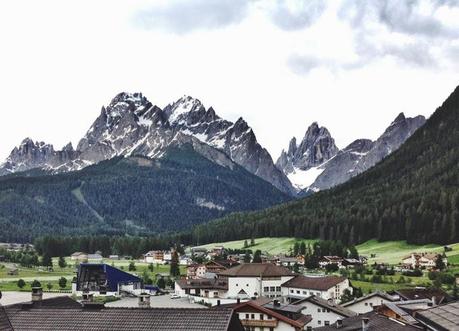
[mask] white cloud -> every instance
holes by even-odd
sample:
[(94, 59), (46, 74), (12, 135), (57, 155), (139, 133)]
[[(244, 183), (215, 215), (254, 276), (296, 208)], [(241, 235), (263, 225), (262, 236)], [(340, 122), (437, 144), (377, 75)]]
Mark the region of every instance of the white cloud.
[[(0, 160), (26, 136), (52, 143), (60, 147), (70, 140), (76, 143), (90, 126), (104, 104), (121, 91), (141, 91), (155, 104), (163, 106), (185, 94), (193, 95), (214, 108), (222, 116), (234, 120), (243, 115), (253, 127), (258, 139), (276, 158), (293, 135), (301, 138), (310, 122), (317, 121), (328, 128), (341, 147), (360, 137), (376, 138), (401, 110), (410, 115), (431, 114), (457, 84), (459, 68), (456, 62), (459, 42), (451, 32), (459, 20), (459, 11), (453, 1), (422, 2), (413, 12), (416, 17), (406, 22), (414, 26), (423, 20), (441, 22), (441, 27), (433, 34), (412, 31), (406, 26), (393, 26), (393, 20), (379, 20), (379, 7), (362, 12), (359, 6), (352, 15), (343, 13), (342, 9), (348, 2), (327, 1), (325, 8), (307, 9), (302, 1), (290, 1), (288, 8), (276, 0), (243, 2), (222, 0), (193, 2), (130, 0), (31, 1), (19, 0), (12, 2), (0, 2), (0, 90), (2, 94), (0, 109)], [(150, 14), (144, 26), (133, 20), (141, 12)], [(176, 13), (181, 2), (188, 10)]]

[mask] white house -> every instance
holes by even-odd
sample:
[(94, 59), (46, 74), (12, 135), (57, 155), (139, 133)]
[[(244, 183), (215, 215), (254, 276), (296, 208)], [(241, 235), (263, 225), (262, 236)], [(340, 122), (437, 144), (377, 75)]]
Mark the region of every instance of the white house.
[(330, 325), (334, 323), (339, 320), (353, 316), (357, 315), (356, 313), (346, 308), (339, 305), (335, 304), (330, 300), (326, 300), (316, 296), (310, 296), (310, 297), (294, 302), (293, 305), (298, 305), (304, 307), (302, 311), (303, 314), (311, 316), (312, 320), (308, 323), (308, 327), (312, 327), (313, 328)]
[[(437, 258), (442, 255), (435, 253), (411, 253), (410, 255), (403, 258), (402, 261), (402, 266), (408, 267), (413, 269), (416, 268), (425, 268), (430, 269), (435, 268)], [(446, 258), (442, 258), (443, 262), (446, 266), (448, 262)]]
[(398, 298), (390, 295), (386, 293), (377, 291), (353, 300), (349, 302), (342, 304), (343, 307), (353, 311), (358, 314), (362, 314), (367, 313), (374, 310), (374, 307), (376, 307), (386, 303), (391, 302), (397, 301)]
[(245, 330), (285, 331), (312, 330), (309, 328), (310, 317), (302, 314), (300, 309), (299, 313), (286, 312), (283, 314), (281, 310), (277, 311), (267, 308), (256, 301), (250, 301), (239, 304), (234, 307), (234, 312), (239, 318)]
[(321, 268), (325, 268), (326, 266), (331, 264), (335, 264), (339, 267), (343, 267), (342, 266), (344, 259), (338, 256), (323, 256), (321, 260), (319, 261), (319, 265)]
[(226, 280), (222, 279), (180, 279), (175, 282), (175, 293), (181, 297), (186, 297), (191, 296), (205, 298), (224, 298), (227, 296), (228, 288), (228, 284)]
[(352, 287), (351, 287), (348, 279), (344, 277), (334, 276), (298, 276), (282, 284), (282, 296), (293, 302), (293, 301), (309, 297), (313, 295), (327, 300), (331, 300), (335, 302), (339, 302), (343, 294), (346, 289), (352, 291)]
[(219, 278), (226, 278), (228, 281), (228, 290), (227, 297), (244, 299), (262, 296), (270, 298), (280, 297), (282, 294), (281, 285), (289, 280), (294, 278), (295, 274), (286, 268), (267, 263), (245, 263), (221, 272), (218, 275)]
[(162, 264), (166, 264), (170, 262), (171, 260), (172, 255), (170, 251), (163, 251), (157, 250), (155, 251), (150, 251), (145, 254), (144, 255), (144, 262), (147, 263)]

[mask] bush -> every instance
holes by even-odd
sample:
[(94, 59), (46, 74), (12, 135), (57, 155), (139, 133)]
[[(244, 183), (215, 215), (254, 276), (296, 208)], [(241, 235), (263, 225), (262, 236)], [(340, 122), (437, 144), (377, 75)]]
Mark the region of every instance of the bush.
[(66, 287), (67, 283), (67, 279), (65, 277), (61, 277), (58, 282), (60, 288), (63, 289)]
[(41, 283), (37, 280), (35, 280), (31, 283), (31, 287), (41, 287)]
[(26, 284), (24, 280), (23, 279), (19, 279), (17, 282), (17, 286), (21, 289), (25, 287)]
[(423, 272), (419, 269), (417, 268), (413, 270), (408, 270), (401, 273), (405, 276), (416, 277), (421, 277), (423, 276)]

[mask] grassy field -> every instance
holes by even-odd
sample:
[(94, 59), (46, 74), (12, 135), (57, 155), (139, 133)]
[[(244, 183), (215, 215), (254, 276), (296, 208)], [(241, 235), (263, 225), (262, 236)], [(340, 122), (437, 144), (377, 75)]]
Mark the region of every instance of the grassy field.
[[(288, 253), (293, 246), (295, 242), (300, 240), (293, 238), (286, 237), (274, 238), (255, 238), (255, 244), (248, 249), (255, 250), (260, 250), (267, 253), (272, 254)], [(237, 241), (233, 241), (221, 243), (214, 243), (206, 245), (200, 246), (207, 249), (211, 249), (217, 246), (223, 246), (230, 249), (244, 249), (244, 240), (239, 240)], [(315, 242), (315, 240), (303, 240), (306, 244)], [(250, 244), (250, 239), (247, 239), (248, 243)]]
[[(442, 253), (444, 249), (442, 245), (414, 245), (408, 244), (404, 241), (397, 241), (379, 242), (375, 240), (370, 240), (356, 247), (360, 255), (367, 256), (370, 263), (379, 262), (388, 263), (394, 265), (398, 264), (401, 260), (401, 258), (413, 252), (433, 252)], [(306, 240), (284, 237), (279, 238), (259, 238), (255, 239), (255, 245), (249, 248), (253, 250), (259, 249), (270, 254), (288, 253), (296, 241), (303, 241), (307, 244), (312, 243), (316, 240)], [(244, 246), (244, 240), (216, 243), (200, 246), (209, 249), (218, 246), (223, 246), (232, 249), (242, 249)], [(453, 244), (448, 246), (454, 250), (446, 253), (450, 264), (459, 264), (459, 244)], [(373, 253), (375, 258), (369, 258)]]

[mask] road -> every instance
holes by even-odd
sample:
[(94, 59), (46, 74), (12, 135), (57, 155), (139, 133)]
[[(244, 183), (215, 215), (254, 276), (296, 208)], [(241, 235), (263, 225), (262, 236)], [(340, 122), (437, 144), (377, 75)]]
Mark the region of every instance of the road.
[[(0, 300), (0, 304), (5, 306), (6, 305), (15, 304), (25, 302), (30, 302), (31, 300), (31, 292), (20, 292), (8, 291), (6, 292), (2, 292), (2, 297)], [(55, 293), (44, 293), (43, 295), (43, 299), (44, 299), (63, 296), (69, 296), (69, 294)]]

